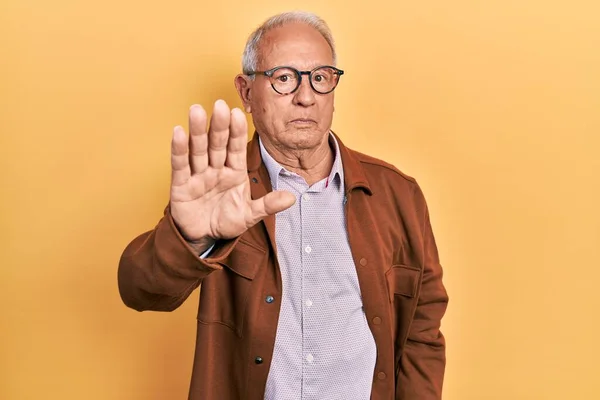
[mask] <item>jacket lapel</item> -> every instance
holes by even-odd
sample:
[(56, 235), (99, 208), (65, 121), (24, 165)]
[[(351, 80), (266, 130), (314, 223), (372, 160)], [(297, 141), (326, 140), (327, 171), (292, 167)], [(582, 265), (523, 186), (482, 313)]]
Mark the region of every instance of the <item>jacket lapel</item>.
[[(251, 198), (255, 200), (260, 198), (272, 191), (272, 187), (267, 169), (262, 161), (257, 133), (256, 132), (248, 145), (247, 154), (247, 161), (251, 192)], [(276, 248), (275, 231), (275, 215), (271, 215), (264, 218), (262, 222), (265, 227), (271, 245), (274, 251), (274, 254), (277, 254)]]

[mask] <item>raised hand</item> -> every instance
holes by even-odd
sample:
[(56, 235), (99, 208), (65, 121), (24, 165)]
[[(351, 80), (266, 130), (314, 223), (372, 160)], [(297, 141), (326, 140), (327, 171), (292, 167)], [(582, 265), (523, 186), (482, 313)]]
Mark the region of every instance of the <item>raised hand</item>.
[(221, 99), (215, 103), (208, 133), (206, 128), (208, 115), (200, 105), (191, 106), (189, 114), (189, 139), (181, 125), (174, 128), (171, 154), (172, 176), (170, 195), (170, 208), (173, 219), (183, 237), (199, 252), (206, 250), (215, 240), (233, 238), (241, 234), (267, 216), (289, 208), (295, 201), (294, 195), (285, 191), (272, 192), (259, 199), (251, 200), (246, 160), (247, 138), (247, 121), (242, 111), (236, 108), (230, 111), (226, 103)]

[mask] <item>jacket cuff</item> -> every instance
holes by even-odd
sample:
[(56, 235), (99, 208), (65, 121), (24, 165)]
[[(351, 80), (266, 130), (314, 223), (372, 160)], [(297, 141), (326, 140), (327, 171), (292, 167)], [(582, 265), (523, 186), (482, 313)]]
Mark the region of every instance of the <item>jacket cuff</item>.
[(207, 272), (222, 269), (222, 263), (230, 254), (239, 240), (240, 236), (232, 239), (222, 240), (217, 240), (208, 257), (202, 259), (180, 233), (170, 213), (170, 207), (166, 207), (164, 218), (159, 223), (156, 229), (157, 255), (165, 264), (174, 267), (179, 264), (181, 267), (190, 266), (197, 271)]

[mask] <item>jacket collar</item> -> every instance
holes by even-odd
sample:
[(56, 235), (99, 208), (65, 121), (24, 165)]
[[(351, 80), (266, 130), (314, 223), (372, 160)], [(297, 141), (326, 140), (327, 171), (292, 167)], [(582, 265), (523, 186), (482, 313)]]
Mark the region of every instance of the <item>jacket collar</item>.
[[(332, 131), (337, 141), (339, 147), (344, 173), (344, 181), (346, 190), (348, 193), (354, 189), (361, 188), (365, 190), (368, 194), (372, 195), (372, 190), (366, 176), (362, 165), (355, 152), (346, 147), (338, 136)], [(257, 132), (255, 132), (253, 137), (248, 146), (247, 153), (247, 162), (248, 172), (258, 172), (263, 176), (269, 176), (261, 157), (260, 147)]]

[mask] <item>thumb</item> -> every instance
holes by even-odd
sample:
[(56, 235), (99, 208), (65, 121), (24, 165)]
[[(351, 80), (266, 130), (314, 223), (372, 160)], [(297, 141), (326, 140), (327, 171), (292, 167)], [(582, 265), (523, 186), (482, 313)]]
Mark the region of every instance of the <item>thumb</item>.
[(254, 225), (267, 216), (275, 214), (284, 210), (292, 206), (296, 202), (296, 197), (291, 193), (287, 191), (275, 191), (269, 193), (261, 198), (252, 201), (251, 207), (252, 215), (251, 219), (252, 221), (251, 225)]

